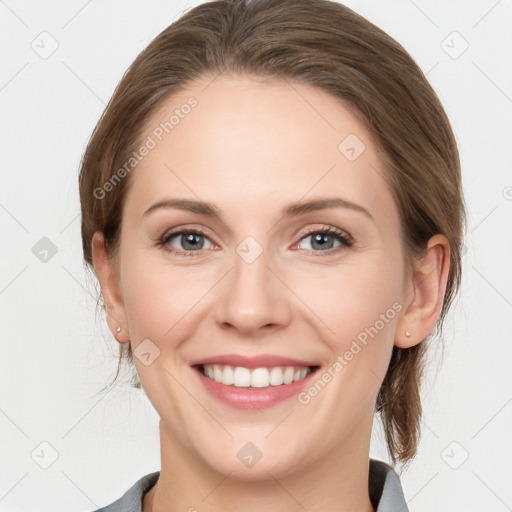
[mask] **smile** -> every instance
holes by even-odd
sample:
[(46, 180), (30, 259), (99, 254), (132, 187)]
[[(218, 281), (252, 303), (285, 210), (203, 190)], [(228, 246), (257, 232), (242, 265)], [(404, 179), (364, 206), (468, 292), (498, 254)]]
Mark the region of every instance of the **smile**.
[(234, 367), (230, 365), (208, 364), (200, 365), (199, 369), (204, 376), (218, 383), (228, 386), (247, 388), (265, 388), (271, 386), (275, 386), (288, 385), (303, 379), (314, 369), (310, 367), (285, 366), (250, 368), (240, 366)]
[(320, 367), (317, 360), (298, 359), (284, 355), (272, 354), (264, 354), (252, 355), (231, 353), (206, 356), (189, 362), (190, 366), (200, 385), (214, 399), (228, 407), (248, 411), (256, 411), (283, 405), (298, 395), (309, 384)]

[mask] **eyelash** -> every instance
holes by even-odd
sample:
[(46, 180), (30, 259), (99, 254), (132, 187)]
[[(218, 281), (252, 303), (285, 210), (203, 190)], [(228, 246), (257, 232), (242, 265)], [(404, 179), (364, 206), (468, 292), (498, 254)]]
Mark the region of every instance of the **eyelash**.
[(354, 240), (345, 232), (339, 229), (329, 226), (325, 226), (320, 229), (315, 229), (311, 228), (307, 230), (305, 234), (302, 235), (299, 241), (301, 241), (309, 236), (317, 234), (326, 234), (332, 237), (340, 242), (341, 246), (337, 248), (331, 249), (324, 251), (312, 251), (313, 253), (318, 254), (320, 253), (331, 254), (343, 248), (350, 248), (354, 244)]
[[(338, 252), (344, 248), (349, 248), (354, 244), (354, 240), (346, 232), (330, 226), (325, 226), (324, 228), (318, 229), (309, 229), (301, 237), (299, 241), (300, 242), (309, 236), (319, 234), (326, 234), (333, 237), (341, 243), (339, 247), (323, 251), (307, 250), (310, 254), (314, 254), (316, 255), (324, 253), (323, 255), (328, 256)], [(209, 239), (208, 235), (200, 228), (196, 228), (192, 229), (183, 229), (168, 233), (157, 243), (163, 248), (168, 244), (170, 240), (180, 235), (197, 234)], [(166, 249), (168, 252), (173, 253), (179, 252), (184, 257), (201, 254), (202, 250), (195, 251), (179, 250), (174, 249), (172, 250)]]

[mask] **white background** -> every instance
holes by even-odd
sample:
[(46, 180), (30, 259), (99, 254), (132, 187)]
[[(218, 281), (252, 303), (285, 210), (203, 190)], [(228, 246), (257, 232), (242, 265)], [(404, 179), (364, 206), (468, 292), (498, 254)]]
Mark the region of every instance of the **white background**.
[[(82, 262), (77, 176), (80, 157), (93, 128), (125, 69), (148, 43), (185, 9), (200, 2), (172, 1), (82, 0), (42, 2), (0, 0), (0, 42), (2, 49), (0, 87), (2, 148), (1, 153), (0, 223), (2, 231), (0, 289), (2, 349), (0, 395), (1, 466), (0, 511), (88, 511), (115, 501), (141, 476), (160, 469), (158, 417), (142, 391), (131, 389), (128, 374), (107, 395), (97, 394), (116, 374), (118, 348), (100, 313), (95, 317), (95, 284), (86, 278)], [(512, 438), (511, 333), (512, 323), (512, 148), (512, 1), (349, 1), (348, 5), (395, 37), (421, 65), (446, 108), (459, 144), (469, 217), (462, 291), (447, 323), (443, 343), (433, 350), (423, 394), (425, 412), (423, 434), (418, 457), (401, 479), (410, 511), (512, 511)], [(46, 262), (40, 261), (31, 250), (42, 237), (50, 238), (58, 252)], [(370, 455), (387, 461), (383, 440), (376, 428)], [(59, 44), (55, 52), (44, 60), (30, 45), (44, 45), (46, 50), (51, 49), (52, 38)], [(39, 466), (51, 463), (53, 449), (59, 456), (46, 470)], [(457, 58), (452, 58), (463, 49), (466, 40), (470, 47)]]

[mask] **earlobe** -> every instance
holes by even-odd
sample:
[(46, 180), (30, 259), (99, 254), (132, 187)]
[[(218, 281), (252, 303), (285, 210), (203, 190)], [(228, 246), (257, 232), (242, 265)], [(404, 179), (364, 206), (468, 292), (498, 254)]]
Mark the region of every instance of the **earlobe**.
[(405, 311), (397, 326), (397, 331), (395, 337), (395, 346), (402, 348), (408, 348), (421, 342), (432, 332), (439, 317), (443, 304), (449, 274), (450, 262), (450, 248), (447, 238), (443, 235), (437, 234), (430, 239), (424, 256), (415, 262), (415, 269), (410, 281), (408, 290), (404, 297)]
[(123, 300), (119, 288), (119, 281), (118, 274), (112, 262), (109, 257), (106, 247), (104, 237), (102, 232), (98, 231), (94, 235), (92, 241), (92, 254), (93, 266), (100, 285), (106, 312), (106, 318), (109, 328), (118, 342), (125, 343), (129, 341), (129, 337)]

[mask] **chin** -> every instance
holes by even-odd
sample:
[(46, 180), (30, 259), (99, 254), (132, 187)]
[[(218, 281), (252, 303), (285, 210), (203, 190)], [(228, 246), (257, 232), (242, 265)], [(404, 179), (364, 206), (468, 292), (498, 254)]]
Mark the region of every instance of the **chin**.
[(284, 454), (280, 453), (276, 458), (276, 454), (269, 453), (267, 456), (262, 455), (260, 459), (250, 465), (247, 463), (241, 462), (236, 454), (228, 459), (224, 456), (224, 460), (218, 460), (204, 461), (215, 471), (222, 474), (229, 475), (229, 478), (238, 481), (267, 481), (284, 477), (298, 470), (296, 457), (286, 458)]

